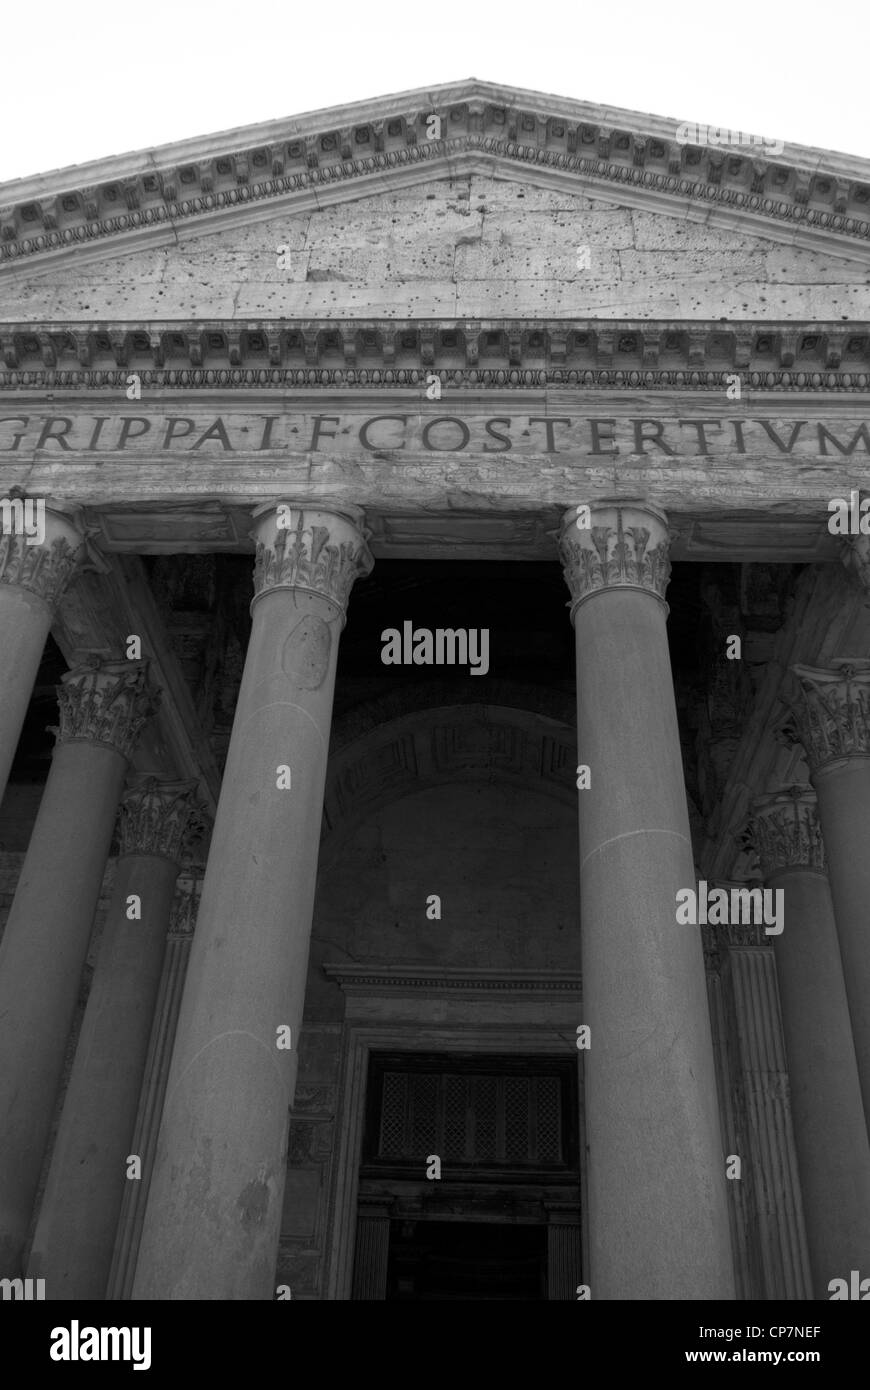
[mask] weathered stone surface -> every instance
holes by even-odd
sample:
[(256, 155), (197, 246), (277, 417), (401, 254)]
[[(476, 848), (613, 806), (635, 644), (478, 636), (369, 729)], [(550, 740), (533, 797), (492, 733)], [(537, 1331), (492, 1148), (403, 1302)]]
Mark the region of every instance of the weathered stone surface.
[[(436, 179), (394, 192), (364, 196), (348, 204), (253, 221), (239, 208), (233, 228), (203, 234), (182, 226), (176, 245), (137, 250), (132, 260), (122, 251), (80, 269), (61, 266), (39, 269), (4, 293), (3, 319), (192, 317), (243, 321), (264, 317), (340, 315), (344, 317), (595, 315), (603, 319), (673, 317), (861, 318), (870, 315), (870, 291), (863, 262), (800, 250), (742, 230), (727, 231), (578, 194), (536, 189), (519, 181), (477, 174), (455, 179)], [(590, 268), (577, 268), (577, 246), (589, 246)], [(288, 264), (279, 269), (277, 247), (289, 247)]]

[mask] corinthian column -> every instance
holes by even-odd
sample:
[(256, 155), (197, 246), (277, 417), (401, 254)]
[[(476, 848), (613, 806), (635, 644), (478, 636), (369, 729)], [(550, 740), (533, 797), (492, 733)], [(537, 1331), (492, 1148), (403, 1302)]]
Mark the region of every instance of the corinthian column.
[(585, 1022), (591, 1026), (591, 1046), (585, 1060), (591, 1291), (592, 1299), (732, 1299), (733, 1276), (714, 1063), (700, 930), (676, 922), (676, 892), (694, 886), (695, 879), (666, 629), (665, 592), (669, 574), (667, 519), (644, 503), (592, 507), (591, 527), (579, 529), (574, 509), (564, 515), (560, 546), (576, 635), (579, 760), (589, 768), (590, 785), (579, 792), (581, 939)]
[(338, 642), (351, 585), (372, 563), (357, 521), (343, 514), (292, 507), (289, 530), (280, 528), (281, 511), (271, 507), (257, 519), (252, 626), (186, 980), (133, 1290), (133, 1299), (268, 1299), (272, 1296), (286, 1164), (288, 1112), (293, 1096), (306, 976)]
[(802, 699), (795, 710), (799, 733), (806, 752), (816, 793), (825, 848), (866, 1122), (870, 1125), (870, 660), (839, 659), (828, 669), (794, 666)]
[(85, 538), (73, 515), (65, 515), (56, 505), (48, 503), (44, 515), (44, 536), (41, 541), (19, 534), (0, 530), (0, 803), (3, 797), (37, 672), (57, 605), (66, 587), (74, 576), (85, 554)]
[[(150, 777), (125, 795), (121, 805), (117, 871), (30, 1257), (28, 1276), (45, 1278), (48, 1299), (102, 1299), (105, 1294), (124, 1187), (142, 1180), (142, 1155), (130, 1150), (175, 884), (188, 835), (198, 816), (193, 783), (161, 783)], [(129, 1158), (139, 1159), (130, 1171)]]
[(790, 1084), (791, 1105), (815, 1298), (828, 1299), (828, 1283), (848, 1270), (870, 1266), (870, 1154), (832, 904), (826, 876), (824, 849), (816, 811), (816, 798), (809, 789), (792, 788), (755, 802), (754, 839), (767, 885), (784, 891), (784, 931), (773, 939)]
[(13, 1276), (18, 1270), (48, 1134), (67, 1041), (126, 768), (141, 727), (155, 707), (143, 664), (123, 661), (101, 665), (87, 664), (66, 673), (58, 690), (60, 722), (52, 763), (0, 948), (0, 1109), (4, 1121), (0, 1148), (0, 1269)]

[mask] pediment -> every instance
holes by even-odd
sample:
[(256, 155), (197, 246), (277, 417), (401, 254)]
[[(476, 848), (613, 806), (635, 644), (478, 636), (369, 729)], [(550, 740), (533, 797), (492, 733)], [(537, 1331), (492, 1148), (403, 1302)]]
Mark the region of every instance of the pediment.
[[(870, 260), (870, 160), (774, 142), (747, 145), (733, 141), (711, 146), (685, 137), (685, 123), (470, 80), (310, 114), (0, 185), (0, 275), (6, 283), (37, 280), (50, 266), (63, 269), (123, 257), (208, 238), (241, 236), (252, 226), (286, 221), (297, 237), (302, 220), (319, 218), (322, 227), (373, 217), (373, 207), (429, 195), (424, 189), (465, 185), (491, 199), (505, 187), (533, 202), (551, 196), (551, 211), (637, 214), (642, 238), (657, 218), (663, 244), (725, 255), (729, 240), (741, 251), (751, 242), (842, 262), (847, 284), (850, 266), (865, 268)], [(617, 240), (601, 250), (632, 251)], [(323, 312), (326, 305), (311, 303), (308, 312)], [(845, 304), (837, 317), (855, 317)], [(687, 312), (688, 300), (671, 312)], [(564, 312), (582, 311), (573, 301)], [(510, 280), (514, 266), (502, 266)], [(588, 303), (590, 313), (605, 305)]]
[(360, 193), (299, 211), (290, 198), (281, 211), (243, 207), (218, 222), (192, 222), (157, 238), (125, 239), (50, 263), (33, 264), (4, 285), (3, 318), (8, 322), (104, 323), (197, 320), (251, 324), (288, 319), (545, 319), (586, 317), (601, 320), (870, 320), (870, 257), (859, 253), (856, 259), (787, 244), (746, 226), (725, 228), (645, 206), (631, 206), (621, 195), (593, 196), (574, 185), (541, 188), (518, 172), (491, 170), (435, 178), (428, 170), (396, 187)]

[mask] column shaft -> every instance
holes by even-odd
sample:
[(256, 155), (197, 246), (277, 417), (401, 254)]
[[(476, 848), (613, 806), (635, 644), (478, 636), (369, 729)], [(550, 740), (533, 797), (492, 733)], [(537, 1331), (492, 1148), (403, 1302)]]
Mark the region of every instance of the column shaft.
[[(586, 1110), (589, 1162), (590, 1287), (592, 1299), (732, 1299), (733, 1277), (715, 1074), (700, 930), (676, 923), (677, 891), (694, 886), (695, 878), (662, 596), (667, 578), (667, 535), (662, 516), (649, 507), (596, 508), (591, 531), (578, 531), (569, 511), (562, 534), (567, 578), (575, 599), (579, 759), (591, 772), (591, 786), (579, 791), (581, 931), (585, 1022), (591, 1025), (591, 1045), (586, 1061)], [(652, 530), (660, 544), (647, 549)]]
[(829, 670), (795, 665), (802, 701), (795, 713), (818, 801), (818, 812), (827, 860), (829, 878), (866, 1124), (870, 1135), (870, 660), (838, 658)]
[[(115, 881), (31, 1251), (28, 1274), (45, 1278), (48, 1299), (102, 1299), (105, 1293), (124, 1187), (141, 1180), (142, 1156), (130, 1148), (182, 846), (193, 810), (190, 783), (164, 783), (150, 777), (127, 794), (121, 807), (120, 853)], [(127, 1171), (130, 1158), (138, 1160), (139, 1168)]]
[(166, 944), (163, 968), (154, 1015), (143, 1082), (130, 1150), (142, 1156), (142, 1177), (140, 1182), (125, 1184), (106, 1296), (107, 1300), (130, 1300), (161, 1117), (190, 947), (201, 880), (179, 880), (172, 915), (172, 926)]
[(830, 894), (825, 876), (808, 869), (790, 869), (769, 876), (770, 886), (785, 889), (785, 928), (774, 944), (791, 1085), (791, 1098), (815, 1298), (829, 1299), (828, 1283), (855, 1268), (870, 1269), (870, 1144), (863, 1118), (861, 1092)]
[[(68, 672), (64, 694), (77, 708), (62, 712), (62, 729), (0, 948), (0, 1109), (4, 1119), (0, 1159), (0, 1267), (13, 1276), (20, 1264), (63, 1063), (63, 1059), (127, 763), (129, 745), (145, 718), (139, 695), (126, 675), (119, 680)], [(92, 739), (105, 735), (105, 743), (87, 738), (80, 721), (91, 722), (94, 682), (112, 728), (92, 729)]]
[(815, 773), (814, 780), (826, 849), (836, 924), (867, 1128), (870, 1134), (870, 759), (859, 759)]
[(737, 1042), (741, 1064), (743, 1097), (747, 1116), (746, 1148), (734, 1150), (743, 1162), (741, 1179), (733, 1184), (745, 1189), (761, 1264), (761, 1285), (754, 1296), (774, 1300), (806, 1299), (812, 1295), (796, 1150), (789, 1110), (786, 1065), (777, 997), (774, 958), (767, 939), (753, 926), (732, 925), (718, 930), (727, 933), (729, 944), (727, 959), (736, 1012)]
[(294, 536), (271, 515), (260, 523), (253, 624), (237, 706), (184, 993), (132, 1296), (144, 1299), (272, 1299), (286, 1164), (286, 1145), (304, 997), (340, 621), (345, 599), (368, 551), (348, 518), (294, 509)]

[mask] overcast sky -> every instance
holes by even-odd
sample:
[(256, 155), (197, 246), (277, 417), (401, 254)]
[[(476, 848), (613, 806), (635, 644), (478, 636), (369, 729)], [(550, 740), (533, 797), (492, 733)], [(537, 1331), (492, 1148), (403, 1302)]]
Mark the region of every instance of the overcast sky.
[(349, 0), (272, 0), (267, 4), (206, 0), (114, 0), (33, 0), (23, 5), (6, 5), (1, 20), (3, 118), (0, 124), (0, 178), (4, 180), (343, 103), (470, 77), (751, 133), (760, 136), (870, 157), (870, 108), (866, 81), (870, 0), (760, 0), (739, 4), (641, 0), (548, 0), (423, 0), (350, 5)]

